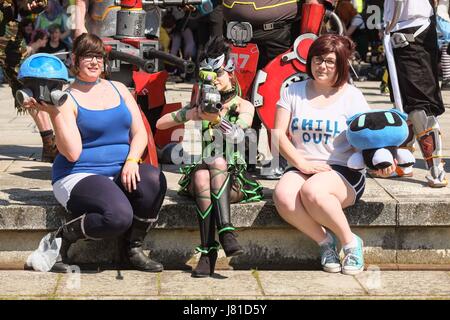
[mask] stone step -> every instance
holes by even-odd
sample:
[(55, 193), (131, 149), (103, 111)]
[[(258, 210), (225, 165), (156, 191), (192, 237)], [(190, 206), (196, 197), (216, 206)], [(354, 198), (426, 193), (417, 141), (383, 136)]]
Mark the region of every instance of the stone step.
[[(432, 190), (424, 185), (423, 178), (426, 172), (422, 169), (415, 169), (415, 177), (406, 179), (367, 179), (366, 191), (360, 202), (345, 211), (352, 229), (364, 239), (366, 264), (450, 264), (450, 188)], [(58, 227), (65, 210), (55, 202), (48, 180), (49, 166), (35, 162), (25, 161), (10, 161), (7, 172), (0, 173), (0, 180), (7, 182), (9, 189), (0, 190), (2, 205), (0, 209), (0, 268), (22, 268), (27, 256), (36, 248), (42, 236)], [(318, 252), (316, 244), (282, 220), (277, 213), (271, 197), (276, 181), (260, 180), (265, 188), (265, 200), (257, 203), (232, 204), (232, 221), (238, 229), (239, 240), (246, 250), (245, 255), (227, 259), (221, 251), (218, 268), (298, 269), (318, 267)], [(199, 243), (198, 227), (194, 204), (190, 199), (179, 196), (176, 192), (179, 175), (173, 166), (163, 166), (168, 182), (168, 191), (157, 222), (146, 240), (146, 248), (152, 250), (152, 256), (164, 262), (167, 268), (186, 268), (198, 259), (193, 250)], [(74, 263), (90, 266), (100, 264), (111, 265), (118, 261), (117, 241), (97, 241), (80, 242), (76, 244), (71, 253)]]
[[(433, 190), (426, 186), (424, 165), (419, 152), (415, 152), (418, 161), (412, 178), (392, 179), (368, 179), (365, 194), (357, 205), (345, 211), (353, 231), (363, 238), (366, 265), (450, 265), (450, 188)], [(60, 225), (60, 217), (66, 213), (54, 198), (50, 182), (50, 165), (36, 161), (41, 152), (41, 141), (30, 116), (17, 116), (14, 110), (9, 87), (0, 87), (0, 100), (4, 108), (0, 109), (0, 219), (0, 268), (22, 268), (27, 257), (38, 245), (43, 236)], [(318, 246), (301, 233), (287, 224), (277, 214), (271, 197), (276, 181), (260, 180), (264, 187), (265, 200), (258, 203), (232, 205), (232, 220), (238, 229), (239, 240), (246, 251), (241, 257), (226, 258), (223, 251), (219, 252), (218, 269), (296, 269), (319, 268)], [(151, 251), (152, 257), (163, 262), (166, 268), (185, 269), (196, 263), (197, 257), (193, 249), (200, 243), (193, 201), (178, 196), (176, 192), (179, 176), (175, 167), (164, 166), (169, 188), (157, 223), (146, 239), (145, 248)], [(111, 265), (118, 261), (117, 240), (79, 242), (71, 249), (70, 254), (74, 264), (94, 266), (98, 264)], [(357, 82), (372, 108), (392, 108), (387, 96), (379, 96), (378, 82)], [(190, 98), (191, 84), (169, 84), (166, 93), (168, 102), (188, 102)], [(443, 135), (444, 156), (447, 161), (446, 171), (450, 172), (449, 150), (450, 144), (450, 135)], [(444, 134), (450, 127), (450, 115), (447, 111), (439, 119)], [(195, 136), (186, 137), (185, 143), (192, 142), (186, 150), (194, 153), (196, 140)], [(450, 92), (443, 92), (444, 102), (450, 101)], [(267, 155), (267, 143), (262, 143), (266, 147), (259, 150)]]

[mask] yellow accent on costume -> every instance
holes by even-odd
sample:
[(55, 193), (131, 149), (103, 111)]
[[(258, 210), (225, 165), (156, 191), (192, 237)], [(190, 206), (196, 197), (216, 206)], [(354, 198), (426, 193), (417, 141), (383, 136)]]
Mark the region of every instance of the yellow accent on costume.
[(300, 0), (288, 0), (288, 1), (281, 3), (276, 4), (267, 6), (257, 7), (255, 1), (234, 1), (230, 4), (227, 4), (224, 0), (223, 2), (223, 6), (227, 8), (232, 8), (236, 5), (252, 5), (256, 11), (261, 10), (269, 9), (286, 5), (294, 3), (300, 2)]
[[(101, 16), (99, 15), (91, 15), (91, 18), (96, 21), (103, 21), (111, 10), (116, 10), (122, 8), (119, 6), (110, 6), (112, 7), (108, 7)], [(142, 10), (141, 8), (140, 10)]]

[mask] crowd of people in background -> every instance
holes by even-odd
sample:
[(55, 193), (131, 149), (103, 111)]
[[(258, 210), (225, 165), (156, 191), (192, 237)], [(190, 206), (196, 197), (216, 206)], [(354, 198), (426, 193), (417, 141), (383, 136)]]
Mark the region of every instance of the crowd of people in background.
[[(356, 74), (351, 74), (354, 80), (363, 80), (381, 81), (380, 93), (389, 95), (389, 89), (387, 85), (387, 73), (385, 63), (385, 57), (382, 42), (382, 25), (378, 19), (370, 19), (370, 15), (378, 12), (367, 9), (375, 6), (383, 11), (383, 0), (340, 0), (335, 2), (335, 11), (343, 23), (345, 35), (350, 37), (356, 43), (356, 50), (353, 60)], [(211, 13), (205, 15), (178, 7), (170, 7), (163, 10), (159, 38), (160, 49), (188, 60), (197, 61), (197, 56), (211, 36), (224, 35), (226, 26), (223, 5), (217, 5)], [(47, 53), (56, 54), (70, 67), (70, 53), (74, 36), (70, 20), (71, 13), (70, 6), (75, 5), (75, 0), (48, 0), (48, 6), (44, 11), (38, 14), (20, 15), (20, 29), (28, 47), (28, 53)], [(441, 70), (442, 90), (450, 90), (450, 57), (447, 53), (448, 42), (450, 41), (450, 22), (448, 1), (436, 1), (436, 15), (439, 46), (441, 54), (440, 64)], [(190, 81), (190, 77), (170, 65), (164, 65), (171, 75), (170, 80), (174, 82)]]

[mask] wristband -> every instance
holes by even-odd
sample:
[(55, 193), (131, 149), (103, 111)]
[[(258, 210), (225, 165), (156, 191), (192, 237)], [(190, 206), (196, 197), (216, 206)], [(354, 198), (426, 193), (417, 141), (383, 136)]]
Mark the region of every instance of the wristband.
[(188, 121), (186, 116), (187, 112), (186, 108), (182, 108), (179, 112), (181, 119), (181, 120), (183, 123)]
[(128, 158), (127, 157), (126, 162), (136, 162), (134, 163), (140, 164), (142, 163), (142, 159), (131, 158)]
[(182, 121), (178, 119), (177, 114), (177, 112), (172, 112), (171, 115), (173, 120), (177, 123), (182, 123)]
[[(184, 123), (188, 121), (186, 116), (187, 112), (188, 111), (184, 108), (183, 108), (178, 111), (175, 111), (171, 113), (171, 116), (173, 120), (177, 123)], [(181, 120), (179, 118), (178, 120), (178, 115), (180, 116)]]

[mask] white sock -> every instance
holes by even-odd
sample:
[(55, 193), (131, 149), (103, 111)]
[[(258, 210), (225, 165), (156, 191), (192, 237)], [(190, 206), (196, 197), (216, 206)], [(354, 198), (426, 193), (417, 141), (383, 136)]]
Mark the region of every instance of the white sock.
[(348, 243), (343, 246), (344, 251), (349, 249), (357, 247), (358, 243), (356, 238), (354, 234), (353, 235), (353, 239), (352, 241)]
[(332, 243), (333, 241), (333, 239), (329, 232), (326, 232), (326, 238), (317, 244), (319, 244), (319, 246), (321, 246), (326, 245)]

